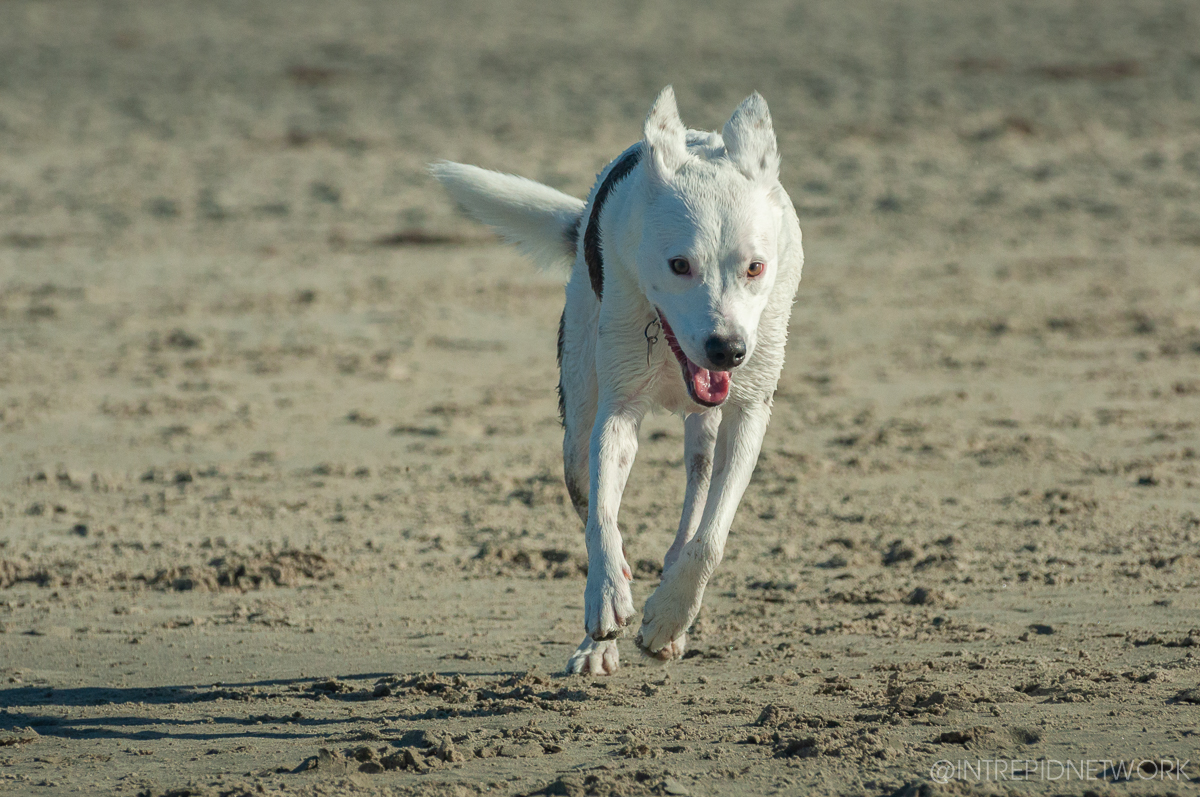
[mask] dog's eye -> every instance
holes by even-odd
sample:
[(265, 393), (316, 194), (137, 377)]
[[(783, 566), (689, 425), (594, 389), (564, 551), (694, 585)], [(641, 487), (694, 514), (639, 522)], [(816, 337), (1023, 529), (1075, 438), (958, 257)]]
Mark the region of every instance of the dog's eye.
[(760, 261), (754, 261), (748, 266), (746, 274), (750, 278), (755, 278), (761, 275), (765, 269), (765, 264)]
[(682, 276), (690, 273), (690, 263), (684, 258), (677, 257), (669, 259), (669, 267), (674, 274)]

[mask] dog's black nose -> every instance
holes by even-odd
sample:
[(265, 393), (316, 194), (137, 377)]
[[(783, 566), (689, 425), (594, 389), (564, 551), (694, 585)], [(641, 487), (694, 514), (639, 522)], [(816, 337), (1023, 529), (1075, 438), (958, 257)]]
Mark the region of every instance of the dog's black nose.
[(705, 354), (710, 363), (717, 369), (730, 369), (739, 365), (744, 361), (747, 349), (745, 342), (741, 337), (725, 337), (714, 335), (705, 342)]

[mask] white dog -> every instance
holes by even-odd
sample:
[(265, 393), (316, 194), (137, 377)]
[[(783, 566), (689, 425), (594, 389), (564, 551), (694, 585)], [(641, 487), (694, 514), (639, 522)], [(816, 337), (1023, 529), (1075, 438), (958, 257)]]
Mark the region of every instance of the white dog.
[(636, 642), (645, 653), (665, 661), (684, 654), (687, 630), (700, 609), (704, 588), (722, 557), (728, 532), (759, 455), (783, 361), (790, 313), (803, 262), (801, 232), (792, 203), (779, 181), (779, 154), (767, 104), (756, 92), (741, 104), (718, 135), (684, 128), (671, 86), (659, 94), (644, 124), (644, 138), (603, 169), (587, 203), (530, 180), (446, 161), (432, 166), (433, 174), (471, 215), (491, 226), (544, 266), (573, 263), (559, 330), (560, 406), (564, 428), (565, 485), (585, 526), (589, 569), (584, 600), (586, 637), (567, 663), (569, 673), (612, 674), (620, 663), (616, 640), (635, 614), (630, 585), (631, 577), (617, 522), (621, 496), (637, 450), (640, 423), (649, 408), (661, 407), (684, 416), (687, 487), (678, 533), (665, 556), (662, 582), (646, 603)]

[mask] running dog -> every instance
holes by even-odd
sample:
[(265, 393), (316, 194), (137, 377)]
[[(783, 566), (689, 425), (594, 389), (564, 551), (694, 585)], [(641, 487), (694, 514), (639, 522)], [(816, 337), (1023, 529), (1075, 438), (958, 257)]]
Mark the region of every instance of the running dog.
[(607, 676), (619, 667), (617, 639), (635, 615), (628, 567), (617, 522), (621, 498), (637, 449), (640, 423), (648, 410), (659, 406), (684, 417), (687, 486), (679, 529), (665, 557), (661, 583), (646, 603), (636, 643), (646, 654), (664, 661), (683, 656), (687, 630), (699, 612), (705, 588), (720, 560), (735, 513), (756, 464), (783, 363), (790, 314), (803, 263), (801, 232), (794, 208), (780, 182), (777, 143), (766, 101), (755, 92), (738, 107), (719, 134), (684, 128), (671, 86), (660, 92), (644, 123), (643, 137), (604, 169), (586, 202), (524, 178), (449, 162), (432, 165), (432, 173), (469, 214), (493, 228), (544, 267), (571, 267), (558, 337), (560, 411), (565, 432), (563, 447), (566, 488), (585, 528), (588, 563), (584, 623), (587, 635), (567, 663), (568, 672)]

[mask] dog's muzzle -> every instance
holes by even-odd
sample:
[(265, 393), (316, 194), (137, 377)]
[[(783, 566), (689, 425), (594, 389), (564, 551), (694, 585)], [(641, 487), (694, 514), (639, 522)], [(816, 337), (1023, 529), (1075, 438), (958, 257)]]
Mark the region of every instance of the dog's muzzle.
[[(710, 369), (701, 367), (692, 362), (683, 352), (669, 324), (660, 311), (658, 311), (663, 333), (672, 352), (681, 366), (685, 383), (691, 400), (703, 406), (714, 407), (719, 405), (727, 398), (731, 385), (731, 376), (728, 369), (734, 367), (744, 361), (746, 352), (745, 342), (739, 338), (735, 339), (725, 339), (714, 336), (708, 340), (709, 345), (714, 339), (725, 341), (721, 345), (727, 350), (722, 354), (731, 364)], [(712, 356), (706, 343), (706, 358), (711, 360)]]

